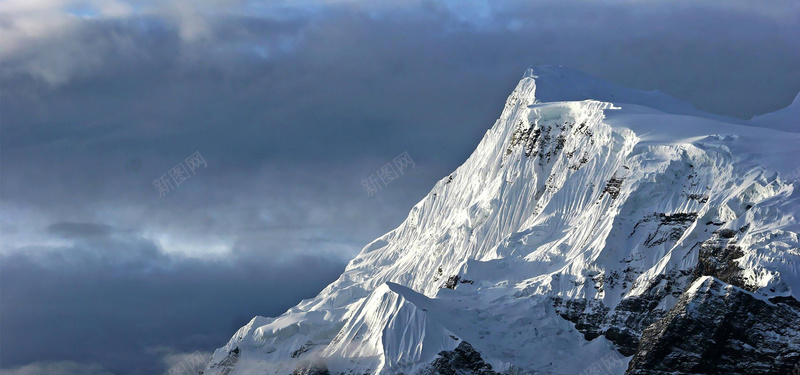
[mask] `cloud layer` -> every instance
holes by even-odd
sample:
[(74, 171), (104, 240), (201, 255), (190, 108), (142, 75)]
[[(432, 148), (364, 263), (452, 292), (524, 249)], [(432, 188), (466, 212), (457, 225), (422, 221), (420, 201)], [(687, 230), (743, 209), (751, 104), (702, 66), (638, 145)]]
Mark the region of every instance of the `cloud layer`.
[[(175, 364), (175, 356), (182, 352), (207, 351), (225, 343), (236, 329), (256, 315), (278, 315), (302, 298), (312, 297), (344, 269), (340, 260), (300, 255), (286, 261), (272, 261), (268, 258), (243, 254), (212, 262), (169, 256), (160, 251), (156, 245), (142, 238), (112, 235), (104, 238), (92, 237), (77, 241), (76, 245), (39, 252), (36, 256), (19, 254), (1, 256), (0, 292), (3, 297), (0, 313), (3, 334), (0, 338), (4, 366), (15, 367), (21, 364), (33, 364), (9, 372), (9, 374), (71, 374), (75, 371), (100, 375), (101, 369), (118, 374), (158, 374)], [(72, 362), (38, 363), (43, 360)], [(83, 363), (98, 364), (84, 369)]]
[[(661, 90), (715, 113), (743, 118), (788, 106), (800, 88), (800, 4), (792, 1), (748, 2), (630, 1), (496, 2), (426, 1), (413, 2), (303, 1), (259, 3), (235, 0), (172, 1), (0, 0), (0, 108), (3, 135), (0, 139), (0, 199), (2, 327), (0, 362), (9, 374), (66, 373), (78, 368), (85, 373), (150, 374), (164, 370), (172, 355), (217, 347), (254, 314), (276, 315), (336, 278), (346, 261), (366, 243), (396, 226), (433, 184), (463, 162), (499, 114), (505, 99), (528, 64), (563, 64), (630, 87)], [(372, 197), (363, 192), (360, 182), (404, 151), (414, 159), (416, 166)], [(209, 164), (162, 198), (151, 183), (197, 151)]]

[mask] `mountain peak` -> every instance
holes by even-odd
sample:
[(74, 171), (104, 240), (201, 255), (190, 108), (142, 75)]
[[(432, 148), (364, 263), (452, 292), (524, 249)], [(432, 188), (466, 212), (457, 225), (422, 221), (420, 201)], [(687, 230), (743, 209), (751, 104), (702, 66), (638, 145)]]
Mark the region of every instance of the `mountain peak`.
[[(739, 308), (752, 300), (759, 317), (781, 319), (779, 323), (758, 325), (760, 331), (748, 336), (745, 350), (730, 338), (707, 337), (723, 347), (737, 347), (739, 358), (777, 358), (773, 366), (765, 369), (761, 360), (730, 364), (715, 356), (707, 366), (723, 366), (732, 373), (789, 373), (800, 353), (790, 342), (800, 342), (800, 333), (786, 328), (800, 326), (800, 311), (793, 310), (800, 292), (800, 239), (800, 188), (785, 176), (794, 162), (800, 134), (764, 130), (686, 113), (694, 110), (663, 94), (622, 88), (562, 67), (530, 67), (508, 99), (500, 117), (461, 167), (437, 183), (400, 226), (366, 246), (348, 265), (343, 275), (314, 298), (307, 300), (276, 318), (255, 318), (214, 355), (205, 375), (264, 373), (309, 373), (438, 374), (544, 373), (577, 374), (599, 363), (611, 363), (608, 372), (622, 374), (631, 362), (630, 374), (654, 374), (660, 371), (692, 372), (685, 360), (668, 369), (657, 368), (662, 359), (640, 348), (652, 347), (669, 356), (671, 348), (680, 348), (682, 358), (705, 358), (704, 346), (670, 342), (684, 336), (669, 330), (674, 320), (685, 327), (703, 323), (706, 332), (722, 331), (725, 314), (747, 317), (751, 310)], [(696, 286), (708, 280), (742, 289), (733, 302), (724, 295), (696, 293)], [(720, 306), (697, 320), (679, 314), (699, 306)], [(752, 340), (782, 336), (787, 338), (760, 343)]]
[(533, 78), (536, 82), (537, 100), (544, 102), (571, 101), (578, 101), (590, 99), (621, 104), (635, 104), (674, 114), (689, 114), (696, 115), (700, 112), (687, 102), (680, 100), (658, 91), (647, 91), (632, 89), (615, 84), (560, 65), (529, 66), (523, 77)]

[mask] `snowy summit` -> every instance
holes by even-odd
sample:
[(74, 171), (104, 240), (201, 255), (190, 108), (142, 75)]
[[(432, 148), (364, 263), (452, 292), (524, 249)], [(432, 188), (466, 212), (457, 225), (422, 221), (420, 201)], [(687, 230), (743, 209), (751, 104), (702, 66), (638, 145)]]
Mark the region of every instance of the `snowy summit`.
[(339, 278), (312, 299), (305, 300), (277, 318), (255, 317), (214, 354), (203, 375), (288, 374), (692, 374), (700, 373), (789, 374), (800, 362), (800, 184), (793, 174), (800, 166), (800, 133), (777, 130), (798, 130), (798, 99), (789, 108), (748, 122), (707, 114), (665, 94), (623, 88), (559, 67), (530, 68), (506, 101), (502, 114), (464, 164), (437, 183), (400, 226), (367, 245)]

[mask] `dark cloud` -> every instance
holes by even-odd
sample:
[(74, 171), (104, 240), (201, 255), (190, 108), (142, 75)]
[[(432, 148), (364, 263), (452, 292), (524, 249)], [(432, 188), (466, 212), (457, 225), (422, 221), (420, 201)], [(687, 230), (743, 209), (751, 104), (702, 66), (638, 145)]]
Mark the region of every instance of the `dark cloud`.
[[(12, 368), (43, 360), (92, 363), (114, 374), (161, 374), (175, 361), (164, 358), (199, 350), (206, 352), (225, 343), (236, 329), (256, 315), (279, 315), (303, 298), (312, 297), (343, 270), (344, 262), (328, 257), (301, 255), (288, 260), (271, 260), (267, 258), (233, 255), (223, 260), (200, 260), (169, 256), (159, 251), (156, 245), (142, 239), (122, 237), (103, 241), (82, 241), (68, 248), (38, 249), (39, 256), (17, 254), (1, 256), (0, 291), (4, 301), (0, 306), (0, 323), (3, 327), (0, 360), (5, 368)], [(53, 364), (38, 364), (13, 371), (9, 374), (71, 374), (74, 363), (65, 362)]]
[[(239, 9), (240, 1), (197, 2), (196, 9), (170, 1), (138, 4), (148, 11), (136, 12), (119, 1), (96, 2), (87, 12), (107, 15), (77, 18), (38, 0), (12, 0), (0, 16), (2, 78), (0, 156), (0, 227), (3, 237), (0, 361), (5, 368), (43, 361), (95, 363), (116, 374), (151, 373), (165, 366), (162, 356), (221, 347), (237, 327), (256, 314), (275, 315), (325, 286), (361, 246), (396, 226), (435, 183), (463, 162), (498, 116), (505, 99), (529, 64), (562, 64), (636, 89), (659, 89), (715, 113), (743, 118), (787, 106), (800, 88), (800, 25), (797, 2), (774, 1), (767, 5), (731, 0), (724, 7), (711, 2), (476, 2), (424, 1), (407, 5), (327, 4)], [(370, 198), (359, 183), (402, 152), (408, 152), (417, 165)], [(162, 198), (151, 183), (198, 150), (209, 164)]]
[(9, 370), (0, 370), (0, 375), (112, 375), (112, 373), (103, 370), (101, 366), (94, 364), (83, 364), (70, 361), (52, 361), (48, 362), (37, 362)]
[(85, 237), (103, 236), (109, 234), (111, 231), (111, 227), (107, 225), (90, 223), (63, 222), (60, 222), (49, 225), (46, 230), (51, 234), (55, 234), (66, 238)]

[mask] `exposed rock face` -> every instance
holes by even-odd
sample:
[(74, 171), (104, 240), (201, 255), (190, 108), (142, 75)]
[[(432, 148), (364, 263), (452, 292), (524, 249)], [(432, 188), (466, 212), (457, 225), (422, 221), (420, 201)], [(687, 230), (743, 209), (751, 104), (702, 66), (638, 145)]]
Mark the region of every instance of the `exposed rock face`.
[(455, 289), (460, 279), (460, 276), (456, 275), (452, 276), (450, 276), (445, 283), (444, 288), (451, 289)]
[(492, 370), (492, 366), (484, 362), (479, 352), (474, 349), (468, 342), (462, 341), (456, 348), (451, 351), (443, 351), (439, 353), (439, 357), (432, 362), (429, 368), (425, 369), (420, 372), (421, 375), (498, 375), (500, 374)]
[[(663, 244), (667, 242), (674, 243), (678, 241), (689, 227), (697, 220), (697, 213), (693, 212), (689, 213), (677, 213), (673, 214), (659, 213), (655, 213), (651, 216), (644, 219), (642, 222), (651, 220), (658, 224), (654, 232), (649, 233), (643, 244), (647, 247), (652, 247)], [(634, 227), (635, 231), (641, 222)]]
[(741, 247), (737, 243), (737, 237), (748, 229), (744, 227), (738, 231), (727, 229), (722, 229), (714, 232), (711, 238), (700, 245), (700, 251), (697, 268), (694, 273), (698, 276), (713, 276), (727, 283), (753, 291), (755, 289), (746, 285), (742, 273), (742, 268), (736, 263), (736, 259), (741, 258), (744, 254)]
[(554, 297), (553, 304), (560, 316), (569, 321), (575, 323), (576, 329), (583, 333), (587, 340), (592, 340), (602, 335), (615, 344), (620, 354), (631, 357), (636, 351), (639, 345), (639, 339), (645, 328), (662, 318), (666, 312), (658, 306), (667, 296), (679, 296), (687, 283), (690, 272), (685, 271), (670, 273), (653, 281), (648, 291), (640, 296), (634, 296), (623, 299), (612, 311), (600, 301), (583, 299), (567, 300)]
[(606, 186), (603, 191), (603, 193), (607, 193), (613, 199), (617, 199), (620, 193), (622, 184), (624, 182), (624, 178), (618, 178), (614, 176), (607, 182)]
[(296, 350), (292, 352), (290, 356), (293, 358), (297, 358), (299, 357), (310, 350), (314, 345), (312, 342), (308, 341)]
[(234, 370), (239, 358), (240, 353), (240, 349), (237, 347), (232, 350), (228, 352), (227, 356), (221, 361), (218, 363), (209, 365), (209, 368), (204, 371), (200, 371), (200, 375), (204, 374), (204, 373), (213, 371), (217, 372), (221, 375), (227, 375)]
[(293, 371), (291, 375), (330, 375), (329, 370), (325, 366), (320, 364), (315, 363), (313, 364), (304, 364), (298, 365), (298, 367)]
[(711, 277), (704, 277), (697, 280), (665, 317), (646, 329), (642, 336), (639, 348), (629, 365), (627, 375), (691, 374), (790, 374), (800, 361), (800, 308), (782, 303), (774, 304), (756, 298), (749, 292)]

